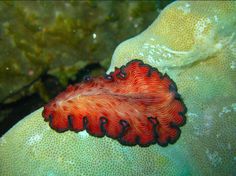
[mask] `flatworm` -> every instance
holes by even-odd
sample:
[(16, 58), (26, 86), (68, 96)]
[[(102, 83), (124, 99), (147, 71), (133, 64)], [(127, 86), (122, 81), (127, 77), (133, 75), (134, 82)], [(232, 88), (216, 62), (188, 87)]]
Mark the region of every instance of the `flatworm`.
[(158, 70), (146, 64), (139, 60), (134, 60), (119, 68), (115, 68), (115, 71), (107, 75), (95, 78), (86, 77), (84, 81), (73, 86), (68, 86), (66, 90), (58, 95), (56, 98), (44, 106), (43, 115), (45, 121), (49, 121), (50, 127), (58, 132), (63, 132), (69, 130), (77, 132), (85, 130), (92, 136), (101, 137), (106, 136), (118, 140), (121, 144), (131, 146), (138, 145), (144, 147), (157, 143), (162, 146), (175, 143), (178, 139), (181, 132), (180, 127), (185, 124), (185, 119), (186, 107), (177, 91), (176, 84), (171, 80), (167, 74), (162, 75)]

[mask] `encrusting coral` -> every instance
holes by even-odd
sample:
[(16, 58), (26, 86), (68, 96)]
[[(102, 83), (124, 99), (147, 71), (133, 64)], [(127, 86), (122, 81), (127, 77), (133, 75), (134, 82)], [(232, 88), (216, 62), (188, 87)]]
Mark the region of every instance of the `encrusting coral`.
[(40, 109), (28, 116), (16, 125), (0, 139), (0, 169), (1, 175), (32, 175), (36, 173), (40, 175), (139, 175), (233, 175), (236, 171), (236, 143), (235, 139), (236, 111), (236, 42), (235, 38), (236, 20), (236, 2), (221, 1), (197, 2), (182, 1), (173, 3), (167, 7), (148, 29), (139, 35), (125, 42), (118, 46), (113, 56), (111, 65), (108, 72), (112, 71), (115, 66), (119, 67), (134, 59), (141, 59), (146, 63), (158, 68), (161, 72), (167, 72), (178, 86), (178, 91), (182, 96), (188, 109), (186, 125), (182, 129), (181, 138), (173, 145), (164, 148), (154, 145), (145, 148), (137, 146), (131, 147), (121, 145), (116, 141), (106, 137), (99, 139), (91, 136), (84, 132), (76, 134), (71, 132), (58, 133), (51, 129), (43, 120)]

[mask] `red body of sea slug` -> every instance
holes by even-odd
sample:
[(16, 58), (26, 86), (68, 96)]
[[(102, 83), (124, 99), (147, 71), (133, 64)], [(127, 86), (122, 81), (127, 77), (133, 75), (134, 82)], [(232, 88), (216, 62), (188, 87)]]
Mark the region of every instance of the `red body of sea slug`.
[(71, 130), (77, 132), (85, 130), (91, 135), (99, 137), (107, 136), (117, 140), (124, 145), (132, 145), (148, 146), (151, 144), (157, 143), (162, 146), (175, 143), (181, 134), (179, 127), (185, 124), (185, 118), (186, 108), (180, 96), (177, 92), (177, 88), (175, 84), (167, 75), (163, 75), (156, 69), (138, 60), (133, 60), (126, 65), (116, 69), (111, 74), (96, 78), (88, 78), (81, 83), (70, 86), (44, 107), (43, 116), (49, 123), (50, 127), (59, 132), (63, 132), (67, 130)]

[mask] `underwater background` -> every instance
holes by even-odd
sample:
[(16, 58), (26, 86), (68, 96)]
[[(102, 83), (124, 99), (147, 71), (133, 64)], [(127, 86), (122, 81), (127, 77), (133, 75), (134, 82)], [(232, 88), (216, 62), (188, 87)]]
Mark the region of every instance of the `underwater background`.
[[(54, 2), (38, 1), (34, 3), (29, 1), (19, 1), (9, 2), (0, 2), (1, 14), (0, 42), (1, 72), (0, 76), (1, 106), (0, 171), (0, 175), (59, 175), (147, 175), (220, 175), (236, 175), (236, 31), (236, 1), (123, 1), (119, 2), (111, 1), (66, 1)], [(110, 137), (96, 138), (85, 131), (77, 133), (71, 132), (58, 133), (42, 118), (43, 105), (65, 89), (67, 85), (81, 81), (85, 75), (90, 74), (94, 76), (112, 72), (115, 67), (121, 67), (134, 59), (138, 59), (156, 69), (163, 74), (167, 74), (176, 85), (181, 98), (187, 109), (186, 116), (186, 124), (181, 127), (181, 133), (178, 140), (163, 147), (157, 144), (144, 147), (136, 145), (131, 147), (123, 145)], [(108, 110), (114, 112), (122, 112), (115, 105)], [(138, 78), (137, 86), (146, 87)], [(132, 88), (128, 82), (126, 87)], [(92, 107), (96, 115), (96, 108)], [(139, 74), (140, 78), (145, 74)], [(20, 121), (12, 127), (19, 119)]]

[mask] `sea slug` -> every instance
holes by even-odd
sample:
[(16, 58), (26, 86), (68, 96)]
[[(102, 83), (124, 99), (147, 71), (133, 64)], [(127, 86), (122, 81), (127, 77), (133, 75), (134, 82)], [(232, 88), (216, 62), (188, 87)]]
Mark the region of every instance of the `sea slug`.
[(100, 137), (107, 136), (111, 138), (116, 139), (122, 144), (132, 146), (137, 144), (144, 147), (157, 143), (162, 146), (167, 146), (169, 142), (171, 144), (176, 142), (180, 135), (180, 126), (184, 125), (185, 119), (186, 108), (180, 96), (177, 92), (177, 87), (167, 74), (162, 75), (158, 70), (146, 64), (139, 60), (132, 60), (124, 66), (115, 69), (115, 71), (102, 77), (95, 78), (85, 77), (84, 81), (73, 86), (70, 85), (65, 91), (61, 93), (53, 100), (44, 107), (43, 116), (49, 123), (50, 127), (59, 132), (70, 130), (77, 132), (85, 130), (92, 136)]

